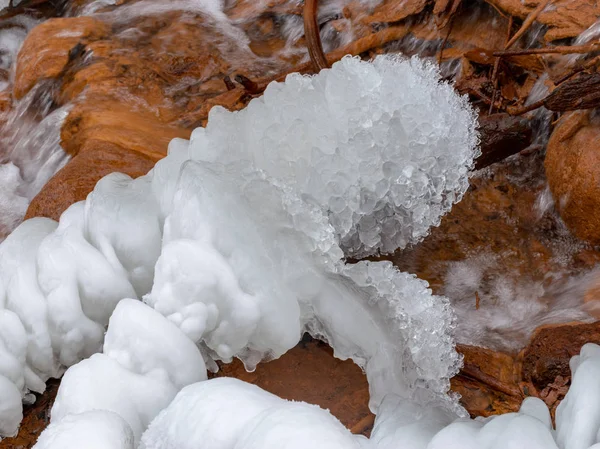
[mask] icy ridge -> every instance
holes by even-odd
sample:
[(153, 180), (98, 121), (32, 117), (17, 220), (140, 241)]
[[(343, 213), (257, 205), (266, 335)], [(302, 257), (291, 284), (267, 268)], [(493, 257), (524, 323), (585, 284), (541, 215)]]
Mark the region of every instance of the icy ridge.
[[(194, 131), (191, 141), (173, 140), (168, 155), (148, 175), (134, 180), (119, 173), (102, 178), (85, 202), (76, 203), (63, 213), (59, 223), (44, 218), (25, 221), (0, 246), (0, 321), (0, 435), (13, 435), (21, 419), (21, 399), (31, 391), (42, 392), (49, 377), (58, 377), (69, 365), (51, 416), (58, 426), (62, 420), (83, 425), (74, 415), (105, 409), (102, 423), (130, 429), (135, 446), (149, 423), (180, 389), (201, 379), (217, 360), (242, 359), (249, 370), (261, 361), (279, 357), (297, 343), (304, 329), (329, 341), (338, 357), (351, 358), (366, 370), (374, 412), (387, 394), (464, 413), (453, 398), (448, 397), (449, 380), (461, 363), (452, 343), (453, 314), (445, 298), (433, 296), (425, 283), (381, 261), (345, 266), (344, 255), (387, 251), (420, 238), (466, 189), (467, 173), (477, 152), (473, 112), (449, 85), (440, 83), (435, 69), (418, 61), (379, 56), (372, 64), (348, 57), (315, 77), (290, 76), (284, 84), (271, 84), (264, 97), (251, 102), (246, 112), (213, 111), (207, 128)], [(444, 112), (449, 117), (426, 128), (424, 108)], [(367, 93), (353, 96), (354, 106), (347, 101), (348, 91)], [(391, 164), (404, 164), (411, 169), (400, 173)], [(407, 134), (421, 138), (418, 143), (402, 140)], [(344, 209), (333, 207), (338, 198), (345, 203)], [(292, 127), (303, 129), (304, 133), (290, 134)]]

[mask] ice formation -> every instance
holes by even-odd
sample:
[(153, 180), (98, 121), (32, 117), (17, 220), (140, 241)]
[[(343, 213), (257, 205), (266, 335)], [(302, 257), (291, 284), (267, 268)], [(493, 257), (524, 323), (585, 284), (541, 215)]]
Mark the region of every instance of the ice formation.
[(242, 449), (304, 449), (310, 447), (328, 449), (359, 449), (362, 436), (355, 436), (328, 412), (316, 406), (300, 402), (286, 401), (255, 386), (232, 378), (220, 378), (188, 386), (181, 391), (169, 406), (159, 414), (142, 437), (140, 449), (165, 449), (169, 448), (194, 449), (201, 440), (205, 449), (237, 448)]
[[(351, 434), (339, 421), (325, 410), (305, 403), (286, 401), (255, 386), (233, 378), (220, 378), (194, 383), (184, 387), (167, 407), (157, 414), (140, 438), (139, 449), (190, 449), (200, 447), (209, 449), (303, 449), (310, 447), (329, 449), (498, 449), (508, 448), (555, 449), (597, 449), (600, 445), (600, 409), (598, 379), (600, 372), (600, 346), (587, 343), (571, 361), (572, 386), (556, 411), (556, 429), (553, 428), (549, 409), (541, 399), (530, 397), (524, 400), (518, 412), (477, 419), (461, 418), (446, 408), (428, 404), (422, 404), (389, 394), (380, 406), (371, 438)], [(136, 448), (131, 429), (121, 417), (110, 409), (91, 411), (90, 407), (102, 405), (97, 400), (80, 413), (76, 412), (56, 421), (53, 408), (53, 422), (41, 436), (36, 449), (71, 449), (95, 435), (100, 437), (94, 448)], [(87, 397), (89, 385), (84, 385), (79, 392)], [(102, 356), (96, 354), (90, 361)]]
[[(416, 62), (399, 64), (389, 57), (376, 59), (372, 64), (352, 64), (348, 58), (324, 76), (310, 77), (290, 75), (284, 84), (271, 83), (262, 97), (252, 102), (246, 109), (233, 114), (220, 107), (211, 110), (207, 127), (196, 129), (191, 139), (190, 149), (192, 157), (225, 164), (237, 161), (246, 161), (301, 193), (308, 200), (318, 205), (327, 216), (347, 255), (362, 256), (380, 252), (388, 253), (420, 240), (462, 196), (468, 187), (468, 172), (472, 163), (476, 138), (472, 124), (476, 120), (465, 98), (458, 97), (450, 85), (439, 82), (436, 66)], [(307, 103), (312, 107), (298, 107)]]
[[(146, 428), (183, 387), (205, 380), (207, 368), (216, 369), (215, 361), (239, 357), (250, 370), (260, 361), (278, 357), (297, 344), (304, 330), (329, 342), (338, 358), (351, 358), (365, 369), (370, 386), (372, 410), (377, 411), (384, 397), (389, 395), (422, 404), (432, 404), (455, 415), (465, 412), (446, 391), (461, 362), (452, 342), (453, 314), (446, 298), (432, 295), (426, 283), (384, 262), (344, 263), (344, 253), (354, 255), (389, 251), (421, 238), (463, 194), (476, 151), (475, 118), (468, 104), (443, 82), (432, 65), (386, 56), (367, 62), (348, 57), (314, 77), (289, 76), (284, 84), (273, 84), (243, 112), (212, 109), (207, 128), (194, 131), (191, 141), (173, 140), (168, 154), (148, 175), (134, 180), (119, 173), (104, 177), (85, 201), (72, 205), (57, 222), (45, 219), (26, 220), (0, 246), (0, 280), (5, 289), (0, 305), (14, 331), (0, 333), (0, 349), (8, 348), (0, 366), (2, 434), (15, 434), (22, 409), (14, 398), (43, 390), (45, 381), (67, 369), (52, 411), (53, 426), (42, 442), (63, 441), (60, 432), (85, 432), (85, 414), (105, 410), (101, 425), (113, 428), (112, 438), (126, 447), (129, 435), (136, 447)], [(280, 405), (284, 414), (302, 419), (308, 427), (325, 412), (305, 405)], [(339, 431), (327, 427), (333, 448), (352, 437), (333, 420)], [(259, 434), (246, 437), (255, 446), (276, 444)], [(274, 426), (279, 418), (264, 416)]]

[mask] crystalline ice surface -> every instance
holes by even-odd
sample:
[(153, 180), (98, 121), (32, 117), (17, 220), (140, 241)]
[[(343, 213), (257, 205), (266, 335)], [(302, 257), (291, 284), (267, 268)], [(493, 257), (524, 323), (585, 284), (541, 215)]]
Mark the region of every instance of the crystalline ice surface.
[(468, 187), (468, 172), (476, 155), (475, 117), (465, 98), (459, 97), (450, 85), (440, 82), (437, 68), (416, 59), (400, 62), (391, 57), (376, 58), (370, 65), (353, 58), (348, 57), (314, 77), (289, 75), (285, 84), (271, 83), (262, 97), (251, 102), (246, 109), (233, 114), (217, 107), (211, 110), (207, 127), (194, 133), (190, 149), (194, 157), (213, 162), (248, 161), (271, 176), (285, 183), (319, 206), (328, 217), (346, 253), (353, 256), (362, 256), (379, 252), (388, 253), (420, 240), (462, 196)]
[[(183, 387), (205, 380), (207, 368), (216, 370), (216, 362), (240, 358), (249, 370), (261, 361), (277, 358), (296, 345), (304, 330), (329, 342), (338, 358), (351, 358), (365, 370), (370, 387), (372, 411), (377, 411), (386, 396), (439, 408), (441, 417), (465, 415), (455, 398), (447, 395), (449, 380), (461, 363), (452, 341), (454, 315), (446, 298), (433, 295), (425, 282), (399, 271), (389, 262), (344, 263), (344, 256), (388, 252), (420, 239), (463, 194), (476, 151), (475, 119), (471, 108), (449, 85), (440, 82), (436, 69), (419, 61), (380, 57), (370, 63), (348, 57), (314, 77), (289, 76), (285, 83), (270, 85), (263, 97), (252, 101), (243, 112), (212, 111), (207, 128), (195, 130), (190, 141), (173, 140), (168, 155), (147, 175), (134, 180), (120, 173), (103, 177), (88, 198), (64, 211), (59, 223), (42, 219), (26, 221), (0, 245), (0, 278), (7, 292), (0, 305), (20, 321), (8, 337), (0, 331), (0, 344), (11, 338), (21, 341), (20, 351), (5, 352), (11, 364), (5, 369), (0, 364), (0, 380), (15, 387), (0, 390), (7, 398), (43, 390), (45, 380), (68, 367), (52, 411), (53, 429), (70, 416), (101, 410), (117, 414), (125, 421), (136, 445), (147, 426)], [(274, 415), (265, 415), (246, 439), (248, 448), (276, 444), (262, 430), (285, 425)], [(286, 405), (281, 411), (309, 428), (325, 414), (316, 408)], [(336, 448), (350, 436), (328, 423), (323, 432)], [(9, 410), (1, 412), (10, 432), (22, 413), (11, 398)], [(123, 427), (111, 421), (117, 436)], [(352, 444), (364, 446), (365, 441), (352, 439)]]

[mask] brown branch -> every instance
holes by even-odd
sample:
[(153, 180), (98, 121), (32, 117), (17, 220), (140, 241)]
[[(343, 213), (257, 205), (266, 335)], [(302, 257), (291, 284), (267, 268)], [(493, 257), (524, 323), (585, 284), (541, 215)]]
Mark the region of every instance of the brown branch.
[(497, 56), (501, 57), (506, 56), (515, 56), (539, 54), (581, 54), (600, 50), (600, 42), (594, 42), (588, 45), (572, 46), (560, 46), (539, 48), (511, 50), (499, 51), (493, 52), (493, 56)]
[(228, 92), (229, 91), (233, 90), (237, 87), (235, 85), (229, 76), (225, 76), (223, 79)]
[(527, 106), (524, 106), (520, 108), (514, 107), (509, 107), (508, 106), (507, 111), (510, 115), (517, 116), (522, 115), (538, 108), (544, 106), (544, 105), (546, 98), (544, 98)]
[(303, 12), (305, 37), (310, 58), (316, 72), (329, 67), (328, 61), (323, 51), (319, 27), (317, 19), (318, 0), (305, 0), (305, 3)]
[(523, 108), (509, 111), (512, 115), (519, 115), (541, 106), (546, 107), (549, 111), (560, 112), (572, 111), (579, 109), (591, 109), (600, 107), (600, 73), (597, 72), (588, 74), (584, 73), (574, 79), (569, 80), (556, 87), (551, 93), (541, 100)]
[(539, 15), (547, 6), (550, 2), (550, 0), (542, 0), (533, 12), (529, 14), (523, 23), (521, 27), (510, 40), (506, 45), (504, 49), (509, 49), (518, 39), (524, 35), (526, 31), (530, 28)]
[[(409, 32), (407, 27), (402, 25), (387, 28), (359, 39), (339, 49), (334, 50), (326, 55), (326, 59), (330, 65), (338, 61), (347, 55), (359, 55), (374, 48), (381, 46), (393, 41), (398, 40), (406, 36)], [(300, 74), (314, 73), (314, 68), (312, 62), (310, 61), (290, 68), (281, 73), (268, 77), (263, 78), (253, 82), (254, 86), (252, 91), (248, 90), (248, 93), (255, 95), (263, 92), (266, 88), (268, 84), (274, 81), (283, 81), (288, 74), (293, 73), (302, 73)], [(240, 82), (237, 77), (236, 81)]]

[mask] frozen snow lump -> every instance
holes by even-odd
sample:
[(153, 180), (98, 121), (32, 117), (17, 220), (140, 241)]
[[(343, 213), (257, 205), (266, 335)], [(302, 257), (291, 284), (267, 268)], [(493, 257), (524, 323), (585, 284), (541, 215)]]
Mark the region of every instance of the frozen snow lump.
[(241, 112), (229, 112), (217, 106), (211, 110), (207, 127), (193, 132), (190, 148), (192, 157), (213, 162), (250, 161), (258, 168), (291, 186), (326, 212), (347, 255), (356, 257), (390, 252), (420, 240), (462, 196), (468, 187), (468, 174), (479, 151), (475, 114), (465, 98), (459, 96), (450, 84), (441, 82), (437, 67), (415, 58), (409, 60), (386, 54), (369, 63), (348, 56), (315, 76), (289, 75), (284, 83), (271, 83), (262, 97), (255, 99)]

